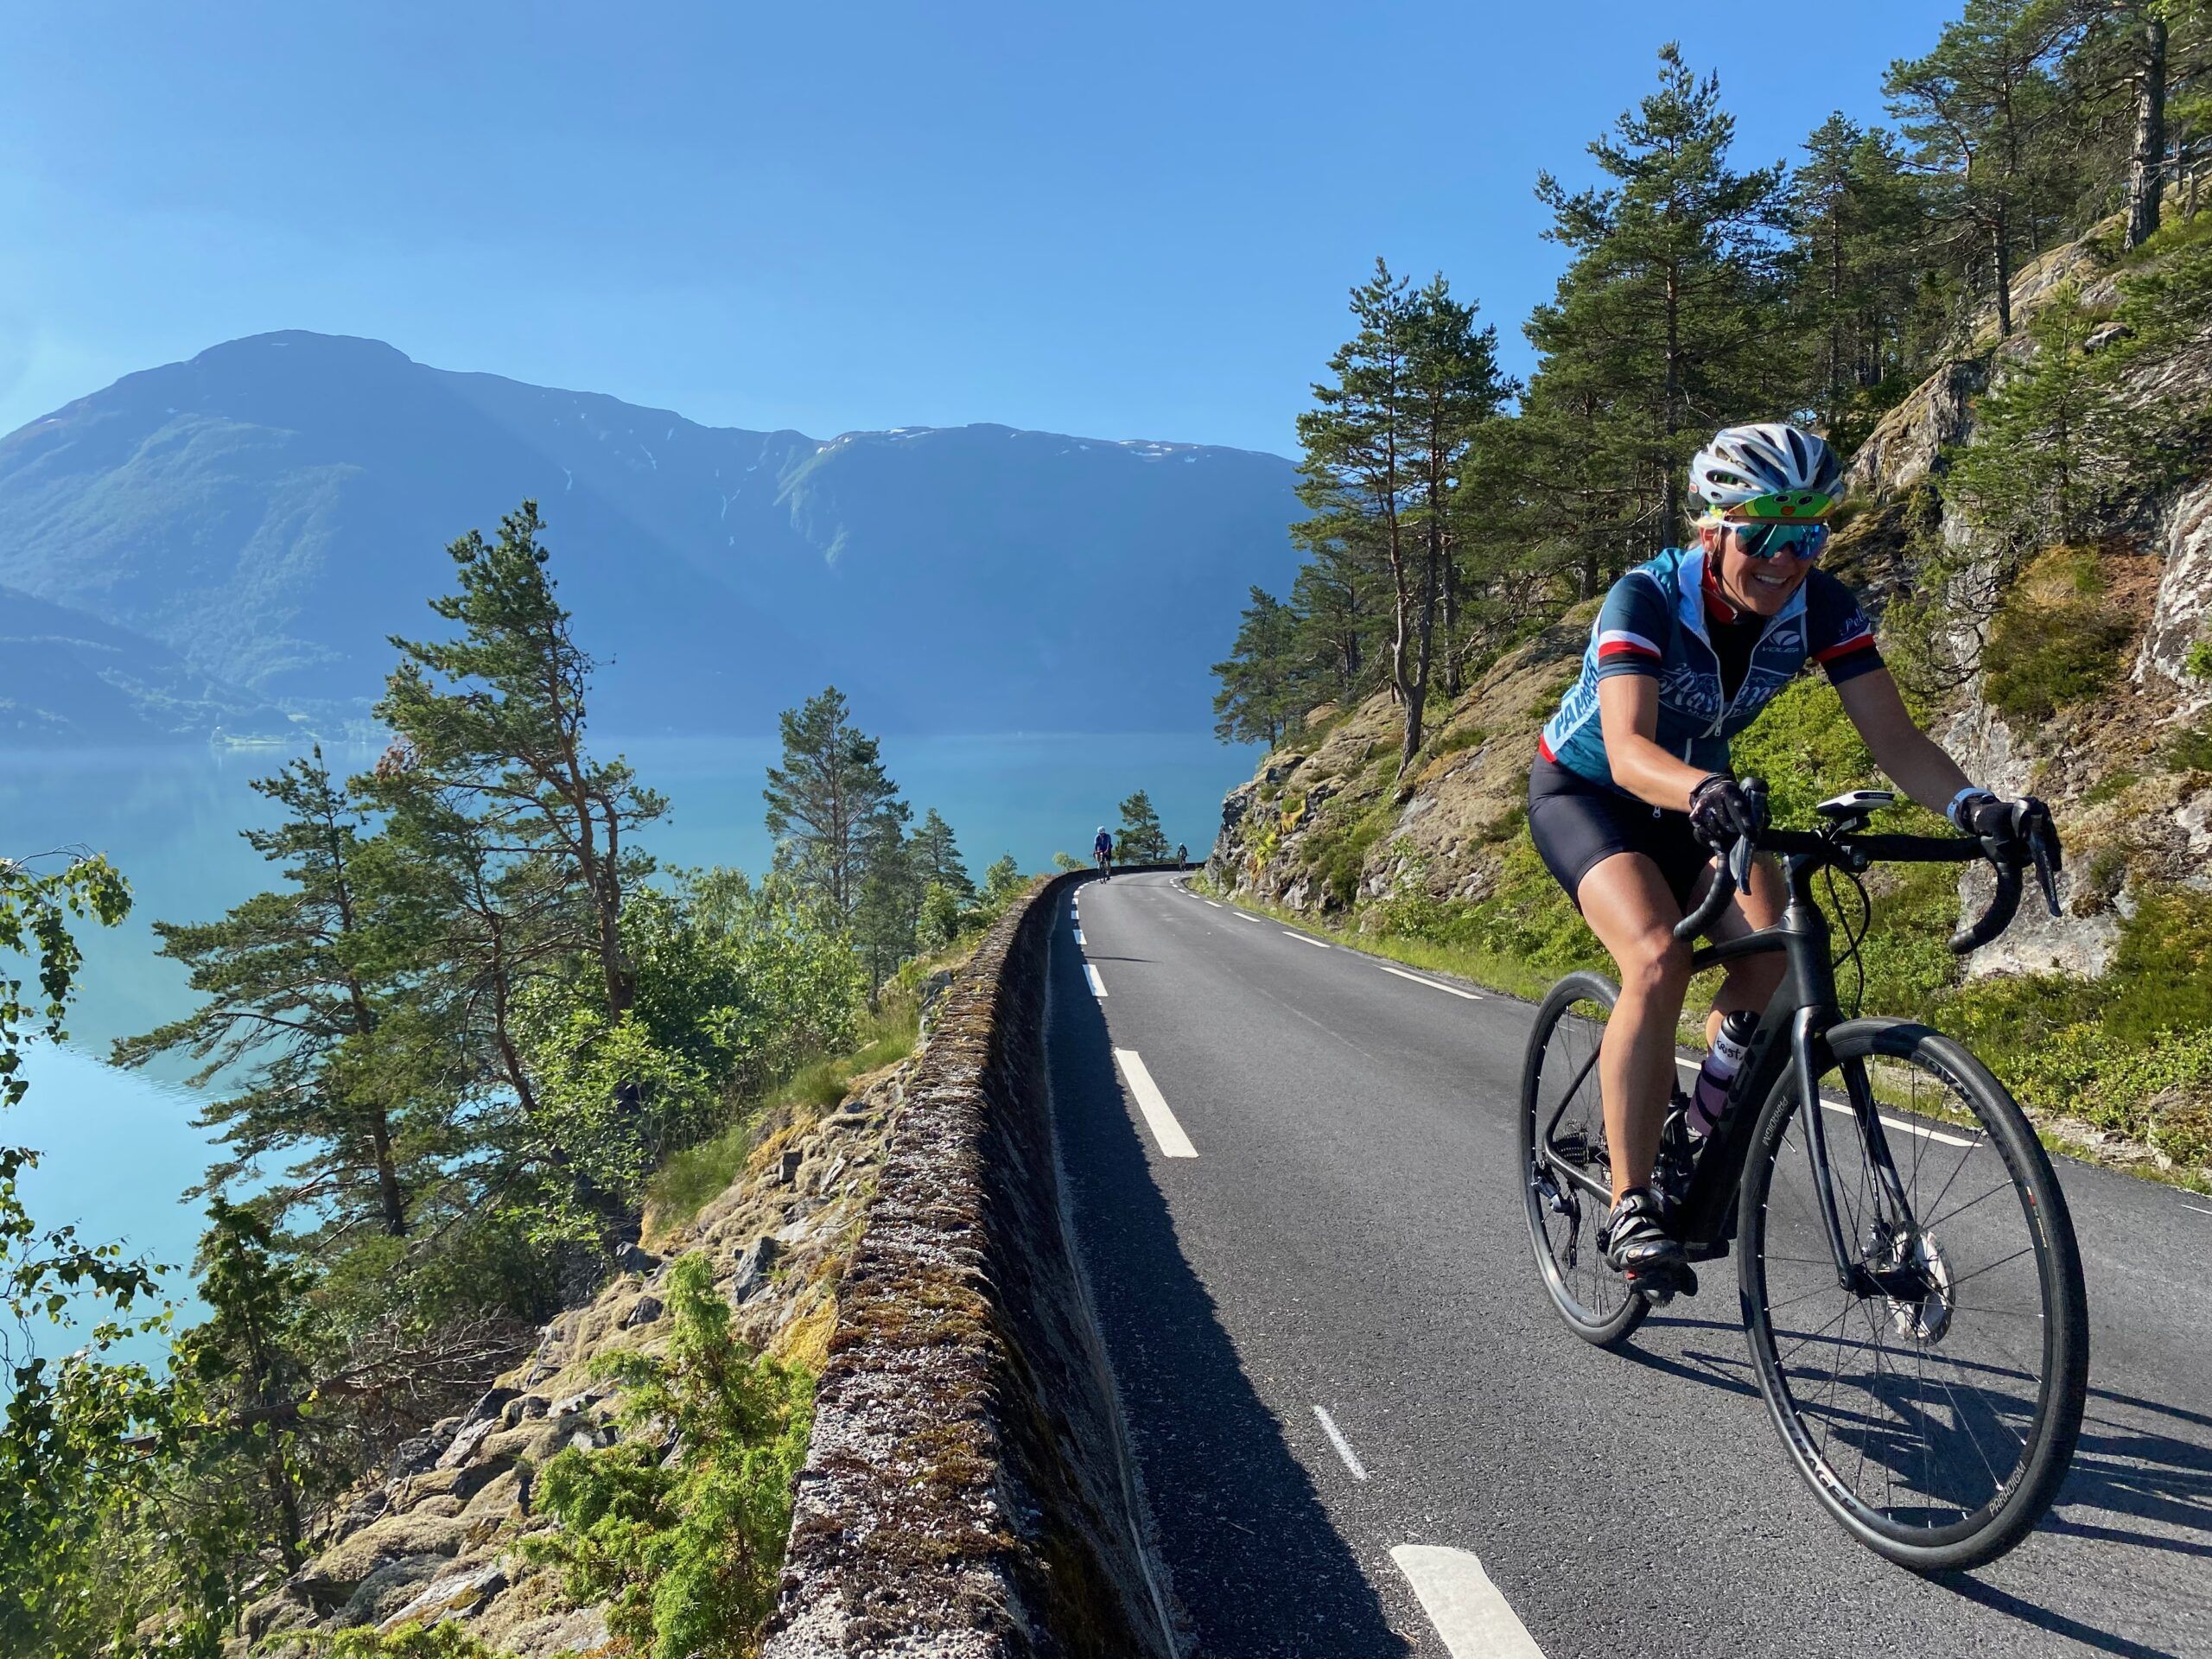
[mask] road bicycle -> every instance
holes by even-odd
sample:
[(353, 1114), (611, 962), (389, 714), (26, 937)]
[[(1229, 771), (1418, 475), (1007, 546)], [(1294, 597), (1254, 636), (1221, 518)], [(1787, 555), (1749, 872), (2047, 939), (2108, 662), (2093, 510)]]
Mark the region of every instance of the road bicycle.
[[(1783, 855), (1789, 901), (1778, 925), (1695, 951), (1697, 969), (1758, 953), (1783, 952), (1788, 969), (1729, 1087), (1727, 1106), (1681, 1192), (1674, 1223), (1693, 1262), (1736, 1255), (1741, 1312), (1758, 1384), (1796, 1467), (1828, 1511), (1856, 1538), (1892, 1560), (1923, 1573), (1974, 1566), (2002, 1554), (2034, 1528), (2065, 1478), (2086, 1399), (2088, 1339), (2082, 1263), (2063, 1196), (2036, 1135), (2007, 1090), (1961, 1045), (1924, 1025), (1887, 1018), (1844, 1018), (1835, 969), (1856, 958), (1872, 910), (1858, 876), (1877, 861), (1991, 862), (1997, 880), (1987, 910), (1948, 942), (1961, 955), (1989, 942), (2012, 923), (2029, 863), (2055, 916), (2059, 849), (2045, 813), (2025, 827), (2024, 841), (1866, 833), (1871, 813), (1894, 796), (1859, 790), (1821, 804), (1818, 831), (1763, 830), (1755, 847)], [(1595, 1061), (1617, 986), (1586, 971), (1560, 980), (1539, 1007), (1524, 1065), (1518, 1137), (1534, 1255), (1546, 1288), (1571, 1330), (1600, 1347), (1626, 1340), (1654, 1304), (1611, 1270), (1594, 1242), (1611, 1205), (1611, 1181)], [(1702, 933), (1750, 874), (1755, 838), (1743, 838), (1718, 861), (1706, 896), (1675, 931), (1686, 940)], [(1814, 897), (1819, 877), (1845, 919), (1846, 950), (1832, 960), (1830, 925)], [(1838, 874), (1859, 893), (1855, 930), (1840, 901)]]

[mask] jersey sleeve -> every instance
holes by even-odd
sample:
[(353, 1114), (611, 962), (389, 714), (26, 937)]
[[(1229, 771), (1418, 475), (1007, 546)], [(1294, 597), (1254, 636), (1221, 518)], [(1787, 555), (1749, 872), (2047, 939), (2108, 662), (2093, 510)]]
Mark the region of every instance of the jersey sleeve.
[(1883, 666), (1872, 625), (1850, 588), (1826, 572), (1815, 570), (1808, 582), (1808, 655), (1821, 664), (1832, 683), (1839, 684)]
[(1595, 637), (1597, 680), (1624, 673), (1657, 677), (1673, 621), (1670, 601), (1656, 582), (1642, 571), (1632, 571), (1616, 582), (1601, 607)]

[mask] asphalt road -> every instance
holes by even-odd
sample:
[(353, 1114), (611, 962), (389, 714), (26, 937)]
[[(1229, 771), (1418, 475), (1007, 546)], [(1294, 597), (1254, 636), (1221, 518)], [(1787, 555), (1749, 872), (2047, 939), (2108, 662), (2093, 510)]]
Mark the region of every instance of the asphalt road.
[(1052, 950), (1050, 1039), (1056, 1121), (1074, 1219), (1176, 1598), (1203, 1655), (1605, 1656), (2212, 1654), (2212, 1202), (2061, 1160), (2092, 1300), (2091, 1396), (2072, 1476), (2043, 1528), (2009, 1556), (1973, 1573), (1928, 1580), (1892, 1567), (1847, 1537), (1800, 1483), (1759, 1399), (1736, 1311), (1732, 1262), (1709, 1267), (1705, 1294), (1654, 1313), (1623, 1353), (1592, 1349), (1561, 1325), (1534, 1272), (1515, 1165), (1513, 1107), (1532, 1008), (1506, 997), (1469, 995), (1184, 890), (1163, 875), (1081, 886), (1079, 921), (1064, 906)]

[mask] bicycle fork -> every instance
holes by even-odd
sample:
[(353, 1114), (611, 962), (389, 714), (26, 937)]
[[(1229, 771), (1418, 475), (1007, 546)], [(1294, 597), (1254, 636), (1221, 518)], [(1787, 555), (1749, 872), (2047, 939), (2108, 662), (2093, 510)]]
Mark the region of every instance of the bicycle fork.
[[(1873, 1269), (1846, 1236), (1827, 1141), (1824, 1103), (1818, 1094), (1816, 1054), (1827, 1052), (1824, 1033), (1815, 1027), (1815, 1010), (1803, 1007), (1795, 1017), (1791, 1040), (1796, 1091), (1805, 1114), (1807, 1145), (1819, 1206), (1840, 1289), (1862, 1298), (1877, 1295), (1916, 1301), (1924, 1294), (1924, 1282), (1904, 1268)], [(1863, 1065), (1842, 1067), (1849, 1107), (1873, 1173), (1875, 1219), (1892, 1240), (1911, 1241), (1918, 1231)]]

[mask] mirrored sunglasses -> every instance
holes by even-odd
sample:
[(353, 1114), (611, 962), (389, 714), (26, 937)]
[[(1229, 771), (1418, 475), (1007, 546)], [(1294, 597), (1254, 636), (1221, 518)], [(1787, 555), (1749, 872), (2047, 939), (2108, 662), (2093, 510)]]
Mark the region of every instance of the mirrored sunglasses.
[(1826, 523), (1796, 524), (1764, 523), (1750, 524), (1735, 524), (1729, 526), (1735, 531), (1739, 549), (1749, 556), (1764, 560), (1786, 551), (1804, 561), (1817, 559), (1829, 540), (1830, 528)]

